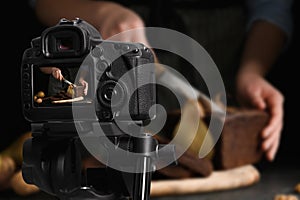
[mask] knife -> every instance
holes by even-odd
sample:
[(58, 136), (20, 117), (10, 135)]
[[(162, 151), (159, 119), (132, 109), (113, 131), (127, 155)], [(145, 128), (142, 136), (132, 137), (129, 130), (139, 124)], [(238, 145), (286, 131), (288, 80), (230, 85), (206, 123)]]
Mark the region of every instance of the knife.
[(66, 83), (74, 87), (76, 87), (76, 85), (71, 82), (63, 77), (63, 79), (62, 80)]
[(211, 106), (211, 110), (218, 113), (223, 114), (227, 112), (215, 102), (209, 98), (206, 94), (200, 91), (194, 87), (188, 84), (180, 77), (158, 64), (156, 64), (156, 67), (157, 81), (162, 83), (172, 89), (179, 92), (184, 95), (187, 99), (199, 99), (206, 103), (206, 104)]

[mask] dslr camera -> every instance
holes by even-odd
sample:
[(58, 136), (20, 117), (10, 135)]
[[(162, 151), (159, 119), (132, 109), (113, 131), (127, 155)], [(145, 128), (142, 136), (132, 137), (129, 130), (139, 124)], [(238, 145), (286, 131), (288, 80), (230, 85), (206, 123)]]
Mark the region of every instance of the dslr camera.
[[(106, 200), (119, 199), (148, 200), (150, 195), (150, 189), (151, 175), (158, 157), (157, 150), (162, 147), (150, 134), (145, 132), (143, 126), (153, 119), (156, 115), (150, 116), (149, 111), (156, 102), (156, 92), (154, 66), (154, 57), (152, 51), (142, 44), (103, 40), (100, 34), (92, 25), (81, 19), (68, 20), (63, 18), (55, 26), (45, 29), (40, 36), (32, 39), (30, 48), (26, 49), (23, 55), (21, 68), (22, 84), (22, 101), (24, 117), (31, 123), (32, 137), (24, 143), (22, 172), (24, 180), (28, 183), (36, 185), (42, 190), (61, 199), (102, 199)], [(96, 167), (88, 164), (100, 160), (95, 157), (106, 151), (105, 159), (97, 163)], [(98, 151), (96, 156), (86, 147), (92, 146)], [(129, 153), (136, 153), (134, 160), (126, 158)], [(164, 151), (167, 157), (175, 152), (171, 151)], [(119, 156), (118, 151), (126, 151), (125, 155)], [(98, 134), (100, 127), (104, 134)], [(57, 73), (61, 76), (56, 77)], [(86, 143), (82, 140), (91, 142)]]
[[(31, 43), (31, 48), (25, 50), (22, 60), (22, 86), (23, 108), (24, 115), (26, 119), (32, 122), (51, 121), (64, 121), (73, 120), (72, 110), (72, 106), (83, 112), (82, 118), (97, 119), (101, 121), (112, 121), (117, 117), (119, 119), (129, 117), (124, 115), (129, 115), (134, 120), (148, 120), (150, 107), (154, 105), (156, 100), (155, 84), (143, 84), (146, 83), (154, 83), (155, 79), (154, 68), (153, 64), (146, 67), (137, 67), (148, 63), (153, 63), (153, 54), (148, 48), (141, 44), (131, 43), (125, 43), (110, 41), (104, 41), (97, 30), (85, 21), (78, 19), (71, 21), (62, 18), (58, 24), (45, 30), (40, 37), (34, 38)], [(64, 99), (64, 95), (59, 91), (49, 94), (53, 86), (48, 82), (49, 74), (42, 73), (43, 69), (54, 67), (60, 68), (64, 77), (73, 83), (76, 79), (80, 79), (79, 73), (84, 74), (85, 81), (88, 82), (88, 94), (86, 94), (83, 101), (70, 105), (71, 101), (59, 101), (59, 99)], [(94, 107), (96, 116), (83, 116), (88, 107)], [(120, 112), (123, 106), (124, 108), (125, 103), (129, 104), (129, 111), (125, 113)], [(35, 101), (41, 91), (43, 99)], [(59, 85), (67, 85), (67, 83), (60, 81)], [(127, 78), (120, 79), (122, 76)]]

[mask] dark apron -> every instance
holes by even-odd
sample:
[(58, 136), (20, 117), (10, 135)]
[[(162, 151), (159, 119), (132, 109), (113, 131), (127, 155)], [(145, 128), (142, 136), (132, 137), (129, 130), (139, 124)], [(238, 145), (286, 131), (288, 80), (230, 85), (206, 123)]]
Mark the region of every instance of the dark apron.
[[(197, 41), (208, 53), (214, 61), (220, 72), (224, 82), (226, 93), (230, 94), (234, 92), (236, 70), (240, 60), (242, 47), (245, 35), (245, 8), (242, 0), (230, 0), (226, 1), (222, 0), (158, 0), (130, 0), (132, 1), (119, 0), (118, 2), (135, 11), (144, 20), (146, 27), (160, 27), (172, 29), (183, 33)], [(172, 67), (181, 73), (193, 86), (206, 93), (207, 93), (207, 86), (194, 68), (188, 62), (176, 55), (158, 50), (156, 52), (161, 63)], [(165, 89), (159, 88), (158, 100), (166, 99), (171, 99), (167, 96), (173, 95)], [(177, 101), (169, 101), (164, 104), (171, 109), (178, 107)]]

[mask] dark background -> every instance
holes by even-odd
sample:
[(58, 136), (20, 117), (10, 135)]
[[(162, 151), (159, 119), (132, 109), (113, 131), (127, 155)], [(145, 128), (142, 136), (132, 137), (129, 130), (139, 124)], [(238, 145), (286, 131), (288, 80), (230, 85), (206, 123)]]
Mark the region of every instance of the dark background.
[(278, 87), (280, 91), (284, 94), (285, 98), (285, 111), (284, 126), (282, 136), (281, 144), (278, 153), (276, 161), (282, 163), (291, 162), (296, 163), (300, 166), (299, 157), (300, 153), (300, 149), (299, 114), (299, 103), (298, 94), (300, 83), (299, 74), (297, 73), (297, 69), (299, 65), (299, 37), (300, 19), (296, 15), (297, 11), (299, 12), (300, 5), (298, 1), (294, 1), (293, 13), (294, 19), (294, 29), (293, 36), (291, 44), (289, 48), (282, 56), (274, 67), (270, 73), (268, 77), (273, 84)]
[[(29, 6), (26, 1), (19, 1), (17, 2), (11, 1), (2, 8), (7, 9), (8, 14), (1, 13), (2, 22), (1, 23), (1, 44), (2, 51), (1, 56), (2, 66), (1, 73), (2, 77), (1, 110), (2, 119), (0, 129), (0, 151), (6, 147), (21, 134), (30, 130), (29, 123), (23, 118), (22, 111), (20, 85), (21, 87), (21, 79), (20, 74), (22, 55), (25, 49), (30, 47), (30, 42), (32, 38), (39, 36), (45, 27), (40, 24), (36, 19), (33, 11)], [(285, 97), (285, 113), (284, 126), (280, 148), (275, 162), (280, 163), (286, 163), (296, 161), (300, 153), (300, 137), (299, 126), (300, 122), (299, 115), (299, 105), (298, 96), (300, 78), (297, 72), (299, 67), (298, 59), (299, 33), (299, 20), (296, 16), (296, 12), (299, 8), (299, 2), (295, 1), (293, 9), (295, 27), (292, 41), (290, 47), (282, 56), (272, 70), (268, 77), (271, 82), (281, 90)]]
[(30, 43), (31, 39), (37, 36), (43, 28), (35, 18), (34, 11), (28, 6), (27, 1), (9, 2), (3, 8), (7, 9), (8, 14), (1, 13), (2, 24), (1, 25), (1, 47), (2, 49), (1, 54), (2, 70), (1, 74), (2, 78), (2, 83), (1, 104), (1, 112), (0, 141), (0, 149), (4, 148), (20, 135), (26, 131), (30, 130), (29, 123), (24, 118), (22, 114), (21, 97), (21, 76), (20, 78), (22, 55), (25, 49), (30, 47)]

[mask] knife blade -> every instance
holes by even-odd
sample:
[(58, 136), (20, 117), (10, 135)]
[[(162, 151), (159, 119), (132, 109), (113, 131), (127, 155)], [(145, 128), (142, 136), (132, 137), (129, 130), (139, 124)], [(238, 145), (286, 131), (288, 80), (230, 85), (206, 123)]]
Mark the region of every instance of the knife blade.
[(76, 85), (63, 77), (63, 79), (62, 80), (66, 83), (74, 87), (76, 87)]
[(157, 63), (155, 67), (159, 70), (157, 72), (158, 77), (157, 80), (175, 91), (177, 91), (184, 95), (187, 99), (199, 99), (206, 103), (208, 105), (210, 105), (212, 111), (215, 112), (222, 114), (223, 114), (227, 112), (215, 102), (209, 98), (206, 94), (200, 91), (194, 87), (187, 83), (180, 77), (165, 68)]

